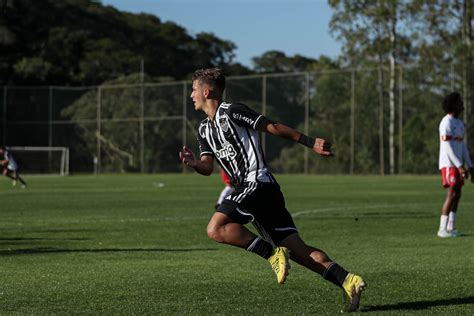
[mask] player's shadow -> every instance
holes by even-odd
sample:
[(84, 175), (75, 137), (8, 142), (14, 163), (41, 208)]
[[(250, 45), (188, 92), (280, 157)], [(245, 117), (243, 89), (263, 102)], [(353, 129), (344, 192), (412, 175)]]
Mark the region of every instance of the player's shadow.
[(213, 251), (218, 249), (212, 248), (109, 248), (87, 249), (76, 249), (54, 248), (31, 248), (27, 249), (14, 249), (0, 250), (0, 256), (27, 255), (42, 254), (65, 253), (90, 253), (113, 252), (181, 252), (204, 251)]
[(470, 297), (456, 298), (436, 300), (431, 300), (411, 302), (401, 302), (401, 303), (385, 305), (365, 306), (360, 311), (367, 312), (385, 311), (404, 310), (412, 311), (428, 309), (432, 307), (440, 306), (461, 305), (474, 304), (474, 296), (468, 296)]

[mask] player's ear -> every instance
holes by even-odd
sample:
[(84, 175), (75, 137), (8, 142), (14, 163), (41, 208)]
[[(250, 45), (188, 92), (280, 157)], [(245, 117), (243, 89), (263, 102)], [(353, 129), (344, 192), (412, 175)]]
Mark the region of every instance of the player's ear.
[(210, 98), (211, 94), (211, 90), (210, 89), (206, 87), (206, 88), (203, 89), (203, 94), (206, 99)]

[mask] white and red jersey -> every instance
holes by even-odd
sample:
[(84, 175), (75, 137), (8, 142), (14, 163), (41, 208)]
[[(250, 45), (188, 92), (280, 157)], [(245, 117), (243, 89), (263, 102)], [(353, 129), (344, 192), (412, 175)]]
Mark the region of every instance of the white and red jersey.
[(447, 114), (441, 121), (439, 126), (440, 144), (439, 165), (439, 169), (453, 167), (458, 168), (466, 164), (472, 168), (472, 164), (466, 144), (464, 141), (464, 125), (462, 121), (451, 114)]

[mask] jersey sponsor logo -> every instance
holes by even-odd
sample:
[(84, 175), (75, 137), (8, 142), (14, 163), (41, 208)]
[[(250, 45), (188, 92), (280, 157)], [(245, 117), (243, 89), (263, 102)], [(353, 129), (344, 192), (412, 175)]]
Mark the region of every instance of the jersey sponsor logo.
[(219, 150), (215, 153), (216, 157), (220, 159), (231, 159), (235, 158), (237, 154), (233, 146), (229, 143), (226, 143), (224, 147)]
[(219, 124), (221, 128), (224, 132), (228, 132), (229, 128), (229, 126), (228, 121), (226, 117), (223, 117), (219, 118)]
[(254, 125), (255, 121), (254, 119), (248, 117), (238, 113), (233, 113), (233, 117), (238, 120), (243, 121), (247, 123), (252, 126)]

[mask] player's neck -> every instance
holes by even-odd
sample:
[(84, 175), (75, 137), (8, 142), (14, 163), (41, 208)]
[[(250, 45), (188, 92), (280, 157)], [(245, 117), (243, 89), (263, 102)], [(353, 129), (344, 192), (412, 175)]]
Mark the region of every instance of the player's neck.
[(222, 102), (222, 100), (207, 100), (206, 104), (206, 108), (204, 112), (205, 112), (208, 117), (211, 121), (214, 119), (216, 113), (219, 106)]

